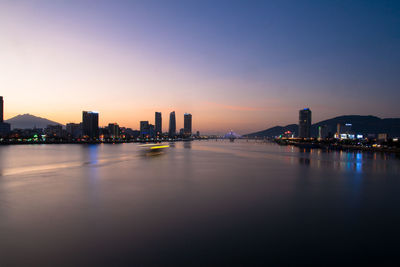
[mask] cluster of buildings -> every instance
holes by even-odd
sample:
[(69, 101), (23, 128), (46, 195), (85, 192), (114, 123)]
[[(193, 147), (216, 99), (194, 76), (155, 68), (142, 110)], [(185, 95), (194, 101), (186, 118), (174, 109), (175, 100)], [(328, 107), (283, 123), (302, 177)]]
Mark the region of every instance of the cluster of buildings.
[(189, 138), (193, 136), (200, 136), (199, 132), (192, 136), (192, 115), (188, 113), (184, 113), (184, 127), (177, 133), (176, 126), (176, 118), (175, 111), (171, 112), (169, 116), (169, 127), (168, 132), (162, 133), (162, 112), (155, 112), (155, 119), (154, 124), (150, 124), (149, 121), (140, 121), (140, 130), (133, 130), (130, 128), (121, 127), (116, 123), (110, 123), (105, 127), (99, 127), (99, 113), (95, 111), (82, 111), (82, 123), (67, 123), (65, 129), (60, 125), (49, 125), (43, 129), (17, 129), (11, 131), (10, 124), (4, 122), (4, 104), (3, 97), (0, 97), (0, 136), (8, 136), (12, 138), (28, 137), (34, 141), (41, 140), (55, 140), (62, 139), (70, 141), (97, 141), (134, 140), (161, 140), (183, 138)]
[[(188, 113), (184, 113), (184, 128), (180, 129), (179, 134), (176, 130), (176, 122), (175, 111), (171, 112), (169, 118), (169, 129), (167, 133), (162, 132), (162, 112), (155, 112), (155, 119), (154, 124), (149, 123), (149, 121), (140, 121), (140, 130), (133, 130), (130, 128), (125, 128), (121, 127), (116, 123), (110, 123), (105, 127), (99, 127), (99, 113), (94, 111), (83, 111), (82, 116), (82, 122), (78, 124), (76, 123), (70, 123), (66, 124), (66, 131), (67, 135), (75, 139), (94, 140), (102, 140), (100, 141), (109, 140), (129, 139), (152, 140), (160, 140), (182, 138), (188, 138), (192, 136), (192, 115)], [(53, 132), (49, 132), (50, 136)], [(198, 131), (196, 135), (200, 135)]]
[[(379, 141), (386, 141), (388, 137), (387, 133), (383, 133), (376, 135), (372, 134), (365, 136), (363, 134), (357, 133), (352, 129), (352, 123), (337, 123), (336, 127), (337, 128), (333, 130), (328, 127), (328, 125), (319, 125), (317, 131), (318, 129), (317, 138), (322, 139), (333, 138), (343, 140), (354, 140), (367, 138), (372, 139), (376, 139)], [(311, 133), (312, 117), (312, 113), (309, 108), (305, 108), (299, 111), (298, 137), (305, 139), (313, 137)]]
[[(348, 123), (343, 124), (337, 123), (336, 131), (333, 135), (332, 132), (327, 125), (322, 125), (318, 126), (318, 138), (321, 139), (331, 138), (342, 139), (363, 139), (364, 136), (360, 134), (355, 134), (352, 130), (352, 124)], [(305, 108), (299, 111), (299, 118), (298, 131), (299, 129), (298, 138), (311, 138), (312, 136), (311, 132), (312, 120), (312, 113), (309, 108)]]

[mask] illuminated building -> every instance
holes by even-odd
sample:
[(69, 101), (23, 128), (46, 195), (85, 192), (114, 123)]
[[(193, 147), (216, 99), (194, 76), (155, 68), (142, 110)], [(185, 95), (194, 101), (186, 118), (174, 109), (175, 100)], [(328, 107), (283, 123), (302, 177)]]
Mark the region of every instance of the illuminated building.
[(170, 113), (169, 128), (169, 137), (174, 137), (176, 134), (176, 122), (175, 111), (174, 111)]
[(352, 130), (352, 124), (350, 123), (345, 123), (345, 125), (338, 123), (337, 126), (337, 132), (335, 136), (335, 138), (342, 139), (355, 139), (355, 134)]
[(83, 111), (82, 118), (82, 125), (83, 135), (88, 138), (92, 140), (98, 139), (99, 137), (99, 128), (98, 124), (99, 120), (99, 116), (98, 112), (90, 111)]
[(311, 136), (311, 116), (312, 114), (310, 109), (308, 108), (306, 108), (299, 111), (299, 137), (302, 138), (310, 138)]
[(187, 135), (191, 135), (192, 131), (192, 115), (188, 113), (185, 113), (184, 116), (184, 134)]
[(161, 135), (162, 133), (162, 117), (161, 112), (155, 112), (155, 131), (156, 135)]
[(114, 139), (119, 138), (119, 131), (120, 133), (119, 125), (116, 123), (109, 123), (108, 128), (110, 138)]

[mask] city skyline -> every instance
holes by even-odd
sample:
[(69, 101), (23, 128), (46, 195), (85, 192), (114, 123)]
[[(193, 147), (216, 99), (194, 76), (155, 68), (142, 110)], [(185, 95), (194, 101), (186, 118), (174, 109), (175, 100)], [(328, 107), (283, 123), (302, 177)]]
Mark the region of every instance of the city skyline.
[[(85, 125), (84, 121), (88, 116), (92, 117), (93, 115), (96, 116), (94, 124), (98, 127), (105, 127), (108, 123), (108, 127), (111, 127), (111, 125), (120, 125), (114, 121), (113, 123), (109, 122), (103, 125), (99, 124), (99, 111), (87, 111), (83, 110), (82, 113), (82, 118), (80, 122), (74, 121), (69, 121), (63, 125), (67, 127), (70, 125), (77, 125), (81, 123)], [(162, 112), (157, 112), (156, 110), (154, 120), (154, 125), (150, 124), (149, 125), (149, 121), (142, 121), (144, 120), (139, 121), (139, 127), (134, 129), (138, 129), (142, 130), (143, 126), (142, 122), (147, 122), (148, 126), (152, 125), (156, 134), (169, 132), (169, 128), (165, 129), (162, 126)], [(3, 121), (4, 101), (3, 96), (0, 96), (0, 123), (4, 122)], [(185, 119), (187, 115), (190, 115), (190, 134), (191, 132), (191, 114), (185, 112), (183, 115), (184, 117), (182, 125), (185, 129)], [(93, 123), (89, 121), (85, 127), (87, 132), (92, 132), (91, 126), (88, 126)], [(175, 129), (176, 133), (176, 124), (175, 111), (172, 111), (170, 115), (173, 114), (173, 122)], [(95, 137), (98, 134), (94, 134)], [(130, 126), (126, 128), (131, 128)], [(87, 135), (92, 135), (91, 133)], [(115, 129), (112, 130), (115, 131)]]
[[(168, 1), (156, 4), (152, 1), (140, 2), (74, 1), (67, 3), (48, 1), (6, 1), (0, 3), (0, 22), (3, 26), (0, 41), (0, 72), (0, 94), (6, 97), (5, 119), (28, 113), (62, 123), (80, 122), (80, 110), (98, 110), (102, 115), (98, 124), (107, 125), (110, 121), (138, 130), (140, 120), (153, 121), (155, 110), (167, 114), (174, 109), (179, 115), (189, 111), (196, 116), (196, 129), (208, 133), (223, 133), (230, 128), (242, 134), (278, 125), (296, 123), (298, 110), (307, 105), (314, 111), (314, 121), (335, 116), (352, 114), (375, 115), (385, 118), (400, 116), (396, 101), (400, 96), (398, 89), (400, 79), (396, 70), (400, 68), (398, 3), (380, 3), (373, 1), (355, 1), (338, 5), (328, 2), (318, 2), (308, 6), (293, 2), (271, 2), (255, 1), (251, 4), (245, 1), (192, 2)], [(177, 130), (184, 123), (178, 115)]]

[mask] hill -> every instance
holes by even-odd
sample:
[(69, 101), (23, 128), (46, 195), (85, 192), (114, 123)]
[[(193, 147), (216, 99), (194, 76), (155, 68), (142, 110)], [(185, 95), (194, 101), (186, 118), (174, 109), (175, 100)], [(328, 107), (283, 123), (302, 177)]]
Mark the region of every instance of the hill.
[(291, 125), (283, 126), (277, 126), (261, 131), (245, 135), (243, 136), (246, 137), (251, 137), (249, 138), (258, 137), (271, 137), (278, 136), (287, 131), (296, 132), (298, 131), (298, 125), (294, 124), (289, 124)]
[[(370, 134), (387, 133), (389, 136), (396, 137), (400, 136), (400, 118), (390, 118), (382, 119), (378, 117), (374, 116), (349, 115), (345, 115), (326, 120), (316, 123), (311, 126), (311, 135), (316, 137), (318, 134), (318, 127), (326, 124), (328, 131), (333, 135), (336, 131), (337, 124), (339, 123), (343, 125), (347, 123), (352, 124), (352, 130), (356, 133), (365, 135)], [(283, 127), (281, 126), (276, 126), (265, 130), (245, 135), (247, 137), (272, 137), (277, 136), (287, 131), (298, 133), (298, 124), (291, 124)]]
[(19, 115), (4, 121), (11, 124), (11, 129), (15, 129), (17, 128), (22, 129), (35, 128), (33, 127), (40, 128), (44, 128), (48, 126), (46, 125), (62, 125), (62, 124), (43, 118), (39, 117), (29, 114), (22, 114), (24, 115)]

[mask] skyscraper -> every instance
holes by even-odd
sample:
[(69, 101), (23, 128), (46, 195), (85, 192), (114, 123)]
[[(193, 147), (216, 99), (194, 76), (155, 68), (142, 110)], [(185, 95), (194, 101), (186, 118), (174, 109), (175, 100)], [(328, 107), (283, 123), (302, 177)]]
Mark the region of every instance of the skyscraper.
[(310, 138), (311, 134), (311, 110), (308, 108), (306, 108), (299, 111), (299, 137), (302, 138)]
[(3, 96), (0, 96), (0, 123), (3, 123), (4, 121), (4, 109), (3, 100)]
[(155, 112), (155, 134), (158, 135), (162, 134), (162, 117), (161, 112)]
[(188, 113), (185, 113), (184, 116), (184, 134), (187, 135), (191, 135), (192, 131), (192, 115)]
[(99, 137), (99, 125), (98, 127), (99, 116), (98, 112), (90, 111), (83, 111), (82, 118), (82, 125), (83, 135), (93, 140), (98, 139)]
[(170, 113), (169, 128), (169, 137), (174, 137), (176, 134), (176, 124), (175, 111), (174, 111)]

